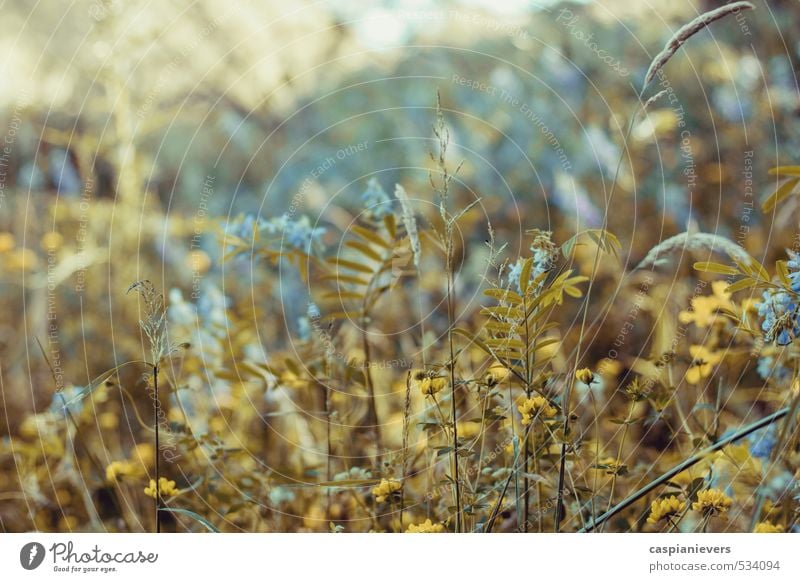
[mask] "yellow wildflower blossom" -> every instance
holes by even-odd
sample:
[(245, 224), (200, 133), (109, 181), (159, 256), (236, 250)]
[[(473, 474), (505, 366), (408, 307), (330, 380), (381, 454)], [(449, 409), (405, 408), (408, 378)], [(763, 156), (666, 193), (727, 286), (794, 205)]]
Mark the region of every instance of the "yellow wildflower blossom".
[(647, 522), (651, 524), (655, 524), (661, 521), (670, 519), (682, 513), (686, 508), (686, 502), (679, 499), (673, 495), (672, 496), (655, 500), (651, 504), (651, 510)]
[(727, 512), (732, 504), (731, 498), (724, 494), (721, 490), (712, 488), (698, 492), (697, 500), (692, 504), (692, 509), (705, 515), (717, 515)]
[[(176, 487), (176, 482), (160, 476), (159, 481), (159, 490), (162, 497), (170, 497), (179, 494), (180, 492)], [(144, 493), (149, 497), (156, 499), (156, 489), (155, 480), (150, 479), (148, 487), (144, 488)]]
[(495, 364), (490, 366), (484, 378), (487, 385), (492, 386), (501, 383), (506, 379), (507, 379), (511, 372), (508, 368), (500, 364)]
[(722, 360), (722, 354), (717, 352), (712, 352), (707, 348), (703, 346), (694, 345), (688, 348), (693, 359), (692, 363), (686, 373), (686, 379), (689, 384), (697, 384), (704, 378), (710, 376), (714, 366)]
[(540, 413), (544, 418), (553, 418), (557, 413), (557, 409), (552, 406), (544, 397), (538, 396), (524, 400), (518, 405), (518, 409), (522, 415), (522, 425), (529, 425), (535, 416)]
[(116, 483), (120, 478), (135, 475), (137, 471), (137, 466), (126, 460), (121, 461), (114, 461), (106, 467), (106, 480), (110, 483)]
[(444, 526), (440, 523), (432, 523), (430, 519), (426, 519), (426, 521), (417, 525), (410, 524), (407, 530), (407, 533), (441, 533), (445, 532)]
[(579, 381), (588, 386), (593, 383), (595, 379), (594, 374), (589, 368), (582, 368), (584, 369), (577, 370), (575, 374), (575, 378)]
[(393, 480), (382, 479), (379, 485), (372, 489), (372, 493), (375, 497), (376, 503), (383, 503), (395, 493), (401, 489), (401, 484), (399, 481)]
[(718, 280), (712, 283), (712, 294), (707, 296), (700, 296), (694, 297), (691, 301), (691, 309), (679, 312), (679, 318), (680, 322), (685, 324), (694, 323), (697, 327), (704, 328), (708, 327), (718, 321), (717, 316), (720, 309), (734, 310), (734, 306), (730, 299), (730, 294), (725, 291), (728, 285), (725, 281)]
[(421, 369), (413, 374), (411, 385), (419, 389), (424, 396), (432, 396), (443, 390), (447, 385), (447, 379), (442, 376), (433, 376)]

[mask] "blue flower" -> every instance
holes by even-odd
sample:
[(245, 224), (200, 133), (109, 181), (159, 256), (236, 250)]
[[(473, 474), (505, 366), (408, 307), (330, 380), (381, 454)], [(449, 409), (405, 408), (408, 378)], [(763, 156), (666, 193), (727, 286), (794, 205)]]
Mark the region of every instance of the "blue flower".
[(776, 359), (772, 356), (764, 356), (758, 359), (757, 370), (760, 377), (765, 380), (771, 379), (777, 382), (788, 380), (790, 376), (790, 370), (776, 361)]
[(775, 425), (772, 425), (751, 434), (748, 438), (750, 453), (753, 457), (762, 458), (768, 458), (771, 454), (774, 447), (777, 441), (777, 437)]
[(800, 326), (798, 322), (797, 303), (786, 291), (770, 289), (763, 293), (761, 302), (757, 303), (758, 314), (763, 318), (762, 329), (765, 333), (766, 341), (774, 341), (781, 346), (788, 345), (796, 337), (800, 336)]
[(521, 293), (520, 283), (521, 271), (522, 273), (523, 259), (518, 259), (516, 263), (511, 267), (508, 273), (508, 286), (514, 285), (518, 293)]
[(790, 258), (786, 265), (790, 272), (789, 273), (788, 277), (790, 281), (790, 288), (796, 293), (800, 293), (800, 256), (792, 251), (788, 251)]
[(361, 197), (368, 214), (378, 221), (393, 213), (392, 201), (375, 177), (369, 180), (366, 190), (362, 193)]

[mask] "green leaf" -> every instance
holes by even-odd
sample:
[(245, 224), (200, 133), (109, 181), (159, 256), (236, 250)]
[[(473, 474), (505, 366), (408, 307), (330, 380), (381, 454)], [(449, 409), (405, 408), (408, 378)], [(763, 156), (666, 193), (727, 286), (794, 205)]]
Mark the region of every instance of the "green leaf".
[(331, 264), (335, 265), (339, 268), (343, 268), (368, 274), (372, 275), (374, 273), (374, 269), (366, 265), (357, 262), (335, 257), (331, 257), (325, 260)]
[(750, 288), (757, 284), (757, 280), (747, 277), (746, 277), (730, 285), (726, 289), (726, 293), (733, 293), (742, 290)]
[(787, 176), (793, 176), (800, 177), (800, 166), (794, 165), (787, 166), (780, 166), (772, 168), (767, 172), (772, 175)]
[(359, 241), (350, 240), (345, 242), (345, 246), (353, 249), (359, 252), (369, 258), (376, 261), (381, 261), (384, 259), (374, 249), (367, 244)]
[(518, 294), (510, 290), (495, 288), (491, 288), (484, 291), (484, 295), (491, 297), (499, 301), (502, 301), (519, 305), (523, 303), (523, 298)]
[(707, 272), (728, 275), (735, 275), (739, 274), (739, 270), (733, 267), (717, 263), (703, 261), (705, 262), (696, 262), (693, 266), (696, 271)]
[(530, 286), (530, 275), (533, 263), (532, 258), (528, 258), (524, 260), (523, 265), (521, 271), (519, 282), (521, 293), (526, 294)]
[(800, 178), (792, 178), (780, 185), (775, 192), (762, 202), (762, 210), (765, 212), (770, 212), (782, 201), (791, 194), (796, 185), (800, 182)]
[(354, 226), (350, 229), (361, 238), (373, 243), (386, 249), (391, 249), (392, 246), (391, 242), (387, 241), (369, 229), (359, 226)]

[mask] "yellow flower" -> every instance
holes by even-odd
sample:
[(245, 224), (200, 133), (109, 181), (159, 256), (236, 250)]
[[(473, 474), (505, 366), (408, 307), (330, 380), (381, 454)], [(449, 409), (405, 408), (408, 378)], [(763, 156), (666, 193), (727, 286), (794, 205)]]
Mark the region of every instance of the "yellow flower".
[(416, 386), (424, 396), (432, 396), (443, 390), (447, 385), (447, 381), (445, 377), (441, 376), (433, 376), (425, 371), (421, 370), (414, 373), (412, 381), (412, 386)]
[(544, 397), (538, 396), (524, 400), (518, 405), (518, 409), (522, 415), (522, 425), (529, 425), (539, 412), (544, 418), (553, 418), (557, 413), (557, 409), (552, 406)]
[(137, 471), (137, 466), (126, 460), (124, 461), (115, 461), (109, 464), (106, 468), (106, 480), (110, 483), (116, 483), (120, 478), (134, 475)]
[(588, 386), (594, 382), (595, 378), (593, 372), (588, 368), (582, 368), (584, 369), (577, 370), (575, 374), (575, 378), (580, 382)]
[(489, 367), (485, 376), (485, 381), (488, 386), (494, 386), (502, 382), (507, 379), (511, 372), (508, 368), (500, 364), (494, 364)]
[(775, 525), (768, 521), (757, 523), (753, 533), (784, 533), (784, 528), (781, 524)]
[[(162, 497), (170, 497), (179, 494), (180, 492), (176, 487), (176, 482), (160, 476), (159, 481), (159, 490)], [(155, 480), (150, 479), (149, 486), (144, 488), (144, 493), (148, 496), (154, 499), (156, 498), (156, 491)]]
[(382, 503), (385, 501), (395, 493), (401, 489), (401, 483), (395, 480), (382, 479), (379, 485), (372, 489), (372, 493), (375, 497), (376, 503)]
[(612, 475), (623, 475), (627, 474), (627, 465), (623, 463), (619, 460), (613, 457), (607, 457), (601, 461), (599, 468), (604, 469), (607, 474)]
[(686, 380), (691, 384), (695, 384), (699, 383), (701, 379), (708, 377), (712, 371), (714, 366), (722, 360), (722, 354), (716, 352), (712, 352), (707, 348), (703, 346), (694, 345), (688, 348), (693, 359), (692, 363), (686, 373)]
[(407, 530), (407, 533), (441, 533), (445, 532), (444, 526), (440, 523), (432, 523), (430, 519), (426, 519), (426, 521), (418, 525), (410, 524)]
[(720, 309), (734, 310), (734, 306), (730, 299), (730, 294), (725, 291), (728, 285), (725, 281), (718, 280), (712, 283), (712, 294), (707, 296), (700, 296), (694, 297), (691, 301), (691, 309), (679, 312), (679, 319), (683, 324), (693, 323), (698, 327), (704, 328), (708, 327), (717, 321), (717, 314)]
[(698, 492), (697, 500), (692, 504), (692, 509), (705, 515), (715, 515), (727, 512), (732, 503), (731, 498), (724, 494), (721, 490), (712, 488)]
[(655, 524), (663, 520), (667, 520), (680, 514), (686, 509), (686, 502), (679, 499), (673, 495), (672, 496), (652, 501), (650, 514), (647, 520), (648, 523)]

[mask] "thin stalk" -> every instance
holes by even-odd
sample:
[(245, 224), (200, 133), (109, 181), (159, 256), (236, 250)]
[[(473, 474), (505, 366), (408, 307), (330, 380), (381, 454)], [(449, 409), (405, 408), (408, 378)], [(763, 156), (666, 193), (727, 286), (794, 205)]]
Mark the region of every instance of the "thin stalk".
[[(630, 424), (636, 403), (635, 399), (631, 398), (628, 412), (620, 441), (616, 462), (618, 465), (621, 461)], [(617, 468), (615, 468), (612, 478), (608, 503), (606, 510), (607, 511), (612, 507), (618, 474)], [(604, 526), (603, 524), (600, 531), (602, 532)]]
[(373, 429), (376, 441), (376, 460), (380, 458), (383, 450), (382, 443), (382, 436), (378, 418), (374, 386), (372, 378), (370, 365), (371, 359), (370, 347), (367, 335), (367, 318), (368, 318), (366, 306), (363, 309), (362, 326), (362, 347), (364, 354), (364, 374), (368, 397), (368, 413), (370, 421), (373, 425)]
[(790, 412), (790, 407), (785, 407), (766, 417), (749, 425), (733, 434), (707, 447), (674, 467), (627, 497), (622, 501), (583, 527), (579, 532), (583, 533), (592, 531), (612, 517), (627, 508), (646, 495), (678, 474), (690, 468), (705, 458), (728, 445), (744, 438), (756, 431), (770, 425), (784, 417)]
[(455, 323), (455, 301), (453, 291), (454, 284), (453, 273), (452, 226), (447, 225), (447, 295), (448, 319), (449, 368), (451, 391), (451, 409), (453, 442), (452, 459), (452, 476), (454, 484), (454, 496), (456, 511), (456, 533), (461, 532), (463, 519), (461, 507), (461, 497), (458, 456), (458, 439), (457, 416), (455, 363), (455, 357), (453, 337), (453, 330)]
[(160, 479), (160, 461), (159, 420), (160, 404), (158, 386), (158, 365), (153, 365), (154, 415), (155, 447), (155, 466), (154, 470), (155, 474), (155, 521), (156, 533), (160, 533), (161, 529), (160, 516), (160, 512), (162, 505), (160, 486), (159, 477)]

